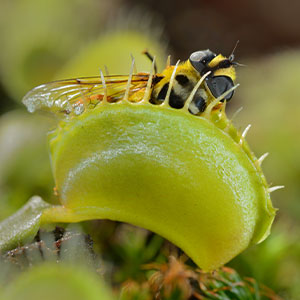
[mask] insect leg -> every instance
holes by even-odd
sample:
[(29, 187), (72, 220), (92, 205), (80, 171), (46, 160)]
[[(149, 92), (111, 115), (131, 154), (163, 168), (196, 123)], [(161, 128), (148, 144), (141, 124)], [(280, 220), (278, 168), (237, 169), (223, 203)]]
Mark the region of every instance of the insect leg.
[[(151, 60), (152, 63), (154, 61), (154, 57), (147, 51), (149, 50), (145, 50), (141, 53), (144, 54)], [(157, 66), (155, 61), (154, 68), (155, 73), (157, 73)]]

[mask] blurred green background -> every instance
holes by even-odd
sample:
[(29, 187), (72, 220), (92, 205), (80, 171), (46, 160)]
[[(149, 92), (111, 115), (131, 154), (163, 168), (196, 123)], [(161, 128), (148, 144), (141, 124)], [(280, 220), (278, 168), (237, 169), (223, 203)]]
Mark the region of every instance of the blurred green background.
[[(0, 9), (0, 220), (10, 215), (25, 203), (29, 197), (36, 194), (48, 201), (56, 202), (53, 196), (53, 182), (47, 148), (47, 131), (54, 126), (54, 121), (46, 115), (29, 115), (21, 103), (22, 98), (28, 90), (39, 84), (56, 79), (96, 75), (106, 66), (111, 74), (128, 74), (131, 62), (131, 54), (135, 57), (138, 71), (149, 71), (151, 62), (141, 53), (144, 49), (157, 56), (159, 69), (163, 69), (167, 55), (171, 53), (173, 64), (178, 59), (185, 60), (194, 51), (208, 48), (217, 53), (230, 54), (237, 40), (241, 41), (235, 53), (237, 61), (247, 66), (238, 68), (238, 81), (241, 85), (226, 108), (230, 118), (242, 106), (243, 110), (234, 119), (237, 127), (244, 128), (250, 123), (252, 127), (247, 137), (249, 144), (258, 157), (266, 152), (271, 153), (262, 166), (270, 185), (285, 185), (285, 189), (272, 193), (273, 203), (279, 210), (271, 236), (263, 243), (248, 250), (229, 264), (243, 275), (253, 277), (269, 286), (286, 299), (300, 299), (300, 244), (299, 240), (300, 226), (300, 120), (300, 25), (299, 21), (300, 1), (293, 0), (283, 5), (280, 0), (250, 1), (229, 0), (225, 2), (197, 0), (176, 1), (126, 0), (67, 0), (63, 1), (53, 0), (44, 1), (32, 0), (1, 0)], [(102, 247), (96, 243), (96, 249)]]

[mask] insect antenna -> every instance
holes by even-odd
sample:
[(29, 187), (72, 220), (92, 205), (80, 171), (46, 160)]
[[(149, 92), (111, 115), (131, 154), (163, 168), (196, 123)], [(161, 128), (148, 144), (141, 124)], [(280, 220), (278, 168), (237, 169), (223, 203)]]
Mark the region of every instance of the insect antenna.
[(238, 63), (238, 62), (233, 61), (235, 57), (234, 54), (235, 51), (239, 43), (239, 41), (238, 39), (228, 59), (231, 63), (232, 65), (237, 66), (245, 67), (246, 65)]
[[(148, 51), (146, 48), (142, 53), (143, 54), (145, 54), (151, 61), (152, 63), (154, 59), (154, 58)], [(154, 65), (154, 70), (156, 74), (158, 70), (157, 67), (156, 62)]]
[(234, 58), (234, 53), (239, 43), (239, 40), (237, 40), (237, 41), (228, 59), (229, 59), (229, 61), (233, 62)]
[(247, 65), (236, 62), (231, 62), (232, 65), (242, 67), (246, 67)]

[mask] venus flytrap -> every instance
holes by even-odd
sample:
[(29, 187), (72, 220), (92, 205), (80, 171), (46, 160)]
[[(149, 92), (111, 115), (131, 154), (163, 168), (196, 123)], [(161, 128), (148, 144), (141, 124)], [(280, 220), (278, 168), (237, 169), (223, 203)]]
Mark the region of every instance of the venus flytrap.
[[(109, 219), (125, 222), (148, 229), (161, 235), (181, 248), (204, 270), (213, 270), (223, 265), (251, 245), (263, 241), (269, 233), (275, 214), (270, 198), (270, 190), (260, 167), (262, 159), (256, 159), (245, 140), (249, 126), (240, 134), (225, 114), (225, 103), (233, 96), (235, 74), (233, 61), (207, 50), (192, 55), (189, 61), (173, 66), (169, 65), (161, 74), (150, 75), (146, 73), (133, 74), (133, 63), (129, 77), (104, 77), (102, 73), (100, 78), (85, 78), (56, 82), (40, 86), (28, 93), (23, 102), (33, 111), (37, 108), (49, 110), (57, 114), (64, 114), (56, 129), (48, 135), (52, 166), (60, 205), (44, 208), (38, 221), (40, 225), (59, 222), (77, 222), (94, 219)], [(63, 106), (63, 97), (68, 98), (68, 106)], [(47, 103), (42, 99), (47, 92)], [(77, 107), (83, 108), (76, 114)]]

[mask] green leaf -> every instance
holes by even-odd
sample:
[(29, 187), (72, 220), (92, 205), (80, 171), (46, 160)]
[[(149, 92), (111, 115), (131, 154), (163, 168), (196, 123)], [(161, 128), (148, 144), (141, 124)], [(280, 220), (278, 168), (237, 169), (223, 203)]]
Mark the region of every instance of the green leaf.
[(44, 209), (50, 207), (50, 205), (37, 196), (33, 196), (26, 205), (25, 205), (14, 214), (0, 223), (0, 251), (4, 251), (12, 248), (20, 244), (24, 244), (25, 242), (30, 240), (34, 237), (38, 230), (40, 225), (40, 218)]

